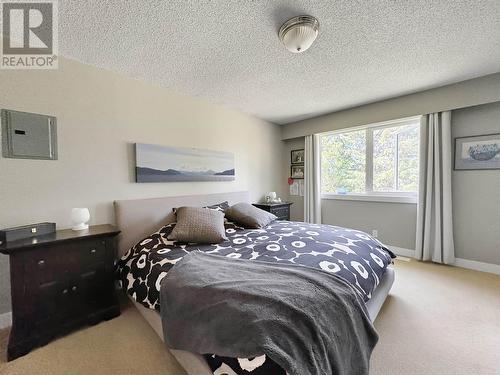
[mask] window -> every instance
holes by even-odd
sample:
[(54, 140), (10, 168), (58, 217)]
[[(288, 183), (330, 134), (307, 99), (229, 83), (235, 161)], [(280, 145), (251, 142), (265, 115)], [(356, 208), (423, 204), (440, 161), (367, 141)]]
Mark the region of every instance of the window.
[(325, 198), (397, 201), (415, 202), (418, 189), (419, 163), (419, 118), (411, 118), (340, 132), (327, 133), (321, 136), (321, 189)]

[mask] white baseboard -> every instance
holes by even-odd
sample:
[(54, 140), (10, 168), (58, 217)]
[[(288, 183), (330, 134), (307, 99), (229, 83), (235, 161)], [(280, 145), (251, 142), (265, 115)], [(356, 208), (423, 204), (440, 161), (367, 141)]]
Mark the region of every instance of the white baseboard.
[(12, 314), (11, 312), (7, 312), (9, 313), (0, 314), (0, 329), (3, 329), (8, 327), (12, 325)]
[[(496, 264), (487, 263), (476, 261), (460, 258), (456, 258), (454, 266), (468, 269), (500, 275), (500, 265)], [(387, 245), (387, 247), (391, 250), (397, 255), (410, 258), (414, 258), (415, 250), (408, 249), (395, 246)]]
[(463, 268), (495, 274), (500, 275), (500, 265), (475, 261), (461, 258), (455, 258), (455, 266)]
[(393, 253), (397, 255), (406, 257), (413, 258), (415, 254), (415, 250), (408, 249), (395, 246), (387, 245), (387, 246)]

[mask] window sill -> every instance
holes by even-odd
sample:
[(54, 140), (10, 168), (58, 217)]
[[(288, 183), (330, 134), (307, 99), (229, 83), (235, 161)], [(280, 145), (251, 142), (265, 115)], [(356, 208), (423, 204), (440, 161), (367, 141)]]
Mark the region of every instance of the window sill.
[(398, 203), (417, 204), (418, 198), (416, 195), (395, 195), (361, 194), (322, 194), (321, 198), (328, 200), (343, 200), (360, 201), (377, 202), (394, 203)]

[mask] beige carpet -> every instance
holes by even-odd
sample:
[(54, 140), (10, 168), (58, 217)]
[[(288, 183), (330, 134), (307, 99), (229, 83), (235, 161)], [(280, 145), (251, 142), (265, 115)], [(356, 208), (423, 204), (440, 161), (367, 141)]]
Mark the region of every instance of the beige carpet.
[[(500, 356), (500, 277), (493, 275), (438, 265), (398, 261), (396, 267), (396, 283), (376, 323), (380, 336), (380, 341), (373, 354), (371, 375), (445, 375), (487, 375), (500, 374), (499, 362)], [(160, 340), (133, 307), (128, 307), (119, 318), (73, 333), (10, 363), (0, 362), (0, 375), (61, 375), (112, 374), (185, 375), (176, 362), (165, 350)], [(0, 343), (4, 352), (6, 332), (0, 332)]]

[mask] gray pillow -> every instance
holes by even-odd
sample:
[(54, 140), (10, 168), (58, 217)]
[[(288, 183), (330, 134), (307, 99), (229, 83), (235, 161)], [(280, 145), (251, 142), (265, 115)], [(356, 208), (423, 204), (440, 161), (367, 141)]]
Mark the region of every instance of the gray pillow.
[[(216, 204), (202, 207), (204, 208), (208, 208), (209, 209), (216, 210), (224, 212), (226, 209), (230, 207), (228, 202), (226, 201)], [(172, 208), (172, 211), (175, 213), (178, 208), (176, 207)]]
[(168, 237), (169, 240), (173, 240), (181, 242), (191, 243), (212, 244), (219, 243), (227, 239), (225, 235), (224, 218), (224, 213), (213, 209), (194, 207), (181, 207), (176, 209), (177, 224)]
[(247, 203), (238, 203), (225, 210), (226, 217), (231, 221), (242, 226), (246, 228), (252, 228), (252, 229), (265, 227), (272, 222), (278, 218), (274, 215)]
[(206, 206), (203, 208), (207, 208), (224, 212), (224, 211), (230, 207), (228, 201), (226, 201), (213, 205)]

